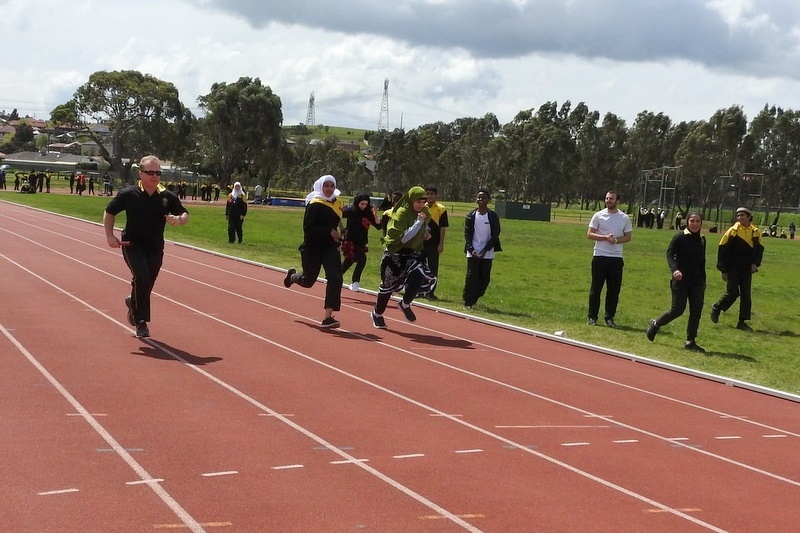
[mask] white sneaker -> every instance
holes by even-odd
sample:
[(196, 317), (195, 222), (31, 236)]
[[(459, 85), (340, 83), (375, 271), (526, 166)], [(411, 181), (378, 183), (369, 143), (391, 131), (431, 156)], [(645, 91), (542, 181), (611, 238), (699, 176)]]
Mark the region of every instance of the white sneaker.
[(350, 290), (354, 292), (359, 292), (359, 282), (352, 282), (350, 286)]

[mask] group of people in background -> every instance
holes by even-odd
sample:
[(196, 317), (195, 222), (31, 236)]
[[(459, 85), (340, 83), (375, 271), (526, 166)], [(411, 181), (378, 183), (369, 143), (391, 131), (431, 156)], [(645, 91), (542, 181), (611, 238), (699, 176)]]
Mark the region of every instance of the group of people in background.
[[(660, 329), (682, 315), (689, 304), (689, 312), (684, 349), (695, 352), (706, 352), (696, 341), (704, 303), (706, 284), (706, 239), (701, 233), (703, 220), (700, 213), (692, 212), (687, 215), (685, 227), (677, 226), (678, 230), (667, 247), (666, 258), (670, 273), (671, 304), (669, 309), (658, 317), (650, 320), (645, 332), (648, 339), (653, 342)], [(624, 265), (622, 244), (631, 240), (632, 226), (629, 216), (617, 208), (621, 198), (617, 192), (609, 191), (605, 197), (605, 209), (595, 213), (590, 221), (587, 236), (591, 240), (595, 241), (591, 271), (592, 279), (589, 295), (588, 325), (595, 326), (599, 316), (601, 292), (604, 286), (606, 290), (604, 321), (609, 328), (617, 327), (614, 320), (619, 299)], [(747, 322), (751, 319), (752, 301), (752, 275), (758, 271), (763, 257), (762, 233), (752, 224), (753, 212), (744, 206), (736, 209), (736, 221), (722, 236), (718, 246), (716, 267), (726, 285), (725, 293), (711, 306), (710, 320), (718, 324), (721, 313), (728, 311), (738, 299), (740, 301), (736, 329), (748, 332), (754, 331)]]
[[(325, 270), (326, 290), (322, 328), (337, 328), (341, 323), (332, 314), (340, 310), (344, 274), (354, 265), (350, 290), (360, 290), (360, 280), (367, 261), (369, 227), (382, 230), (381, 242), (383, 250), (379, 267), (381, 281), (371, 317), (374, 328), (383, 329), (387, 327), (384, 315), (393, 294), (403, 293), (397, 306), (407, 321), (417, 320), (411, 305), (418, 296), (436, 300), (435, 290), (438, 280), (439, 255), (444, 251), (445, 238), (449, 224), (446, 207), (438, 201), (438, 189), (434, 186), (410, 188), (405, 194), (396, 193), (382, 204), (383, 214), (380, 219), (368, 193), (357, 194), (349, 207), (340, 202), (335, 176), (325, 175), (318, 179), (307, 197), (303, 223), (303, 241), (300, 246), (301, 264), (300, 271), (293, 268), (288, 270), (284, 280), (286, 288), (296, 284), (305, 288), (313, 287), (321, 270)], [(465, 217), (465, 253), (467, 260), (467, 271), (463, 294), (465, 308), (471, 308), (486, 291), (491, 277), (491, 263), (495, 252), (501, 250), (499, 238), (500, 228), (499, 217), (487, 207), (490, 199), (488, 190), (480, 189), (476, 198), (476, 208)]]

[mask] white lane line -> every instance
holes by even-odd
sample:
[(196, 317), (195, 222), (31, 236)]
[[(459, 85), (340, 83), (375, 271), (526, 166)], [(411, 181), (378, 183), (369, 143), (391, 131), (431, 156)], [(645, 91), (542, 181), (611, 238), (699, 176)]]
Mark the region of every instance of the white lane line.
[[(66, 416), (73, 417), (79, 417), (83, 416), (82, 414), (78, 413), (67, 413)], [(92, 413), (91, 416), (96, 417), (104, 417), (108, 415), (104, 413), (103, 413)]]
[(222, 471), (220, 472), (216, 472), (204, 473), (200, 476), (207, 477), (226, 476), (231, 475), (235, 475), (239, 473), (238, 471)]
[(351, 464), (366, 463), (370, 461), (367, 459), (360, 459), (352, 458), (354, 459), (350, 459), (335, 461), (331, 461), (330, 464), (334, 465), (347, 464)]
[(79, 489), (75, 488), (71, 488), (73, 489), (66, 489), (54, 490), (42, 492), (37, 493), (37, 495), (44, 496), (53, 495), (57, 495), (70, 493), (79, 492)]
[(767, 434), (769, 435), (764, 435), (761, 437), (766, 438), (785, 438), (789, 437), (785, 434)]
[(588, 446), (591, 444), (588, 442), (572, 442), (570, 443), (562, 443), (561, 446), (567, 447)]
[(271, 467), (271, 469), (276, 470), (297, 469), (302, 468), (305, 466), (301, 464), (293, 464), (291, 465), (287, 465), (275, 466)]
[(743, 437), (739, 436), (716, 436), (715, 439), (720, 440), (731, 440), (740, 439)]
[(395, 455), (393, 458), (398, 459), (415, 458), (424, 457), (425, 455), (426, 454), (417, 453), (415, 454)]
[(630, 443), (636, 443), (640, 442), (636, 439), (627, 439), (623, 440), (614, 440), (613, 443), (623, 444)]
[(154, 479), (141, 480), (131, 481), (124, 483), (127, 485), (133, 485), (152, 484), (156, 484), (164, 481), (164, 479), (158, 478), (152, 478)]
[(494, 427), (498, 429), (591, 429), (608, 428), (613, 427), (608, 425), (499, 425)]
[(453, 453), (460, 454), (480, 453), (484, 451), (485, 450), (479, 449), (467, 449), (465, 450), (457, 450)]
[(683, 441), (687, 441), (691, 440), (687, 437), (674, 437), (670, 438), (666, 438), (665, 440), (670, 441), (674, 441), (679, 442)]

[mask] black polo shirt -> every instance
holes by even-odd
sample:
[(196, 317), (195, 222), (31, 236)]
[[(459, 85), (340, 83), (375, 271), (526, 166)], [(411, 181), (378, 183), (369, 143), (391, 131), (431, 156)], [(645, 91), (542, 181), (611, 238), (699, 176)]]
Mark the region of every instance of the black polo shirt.
[(182, 204), (176, 194), (168, 190), (160, 184), (153, 195), (148, 195), (140, 184), (123, 189), (108, 204), (105, 211), (114, 217), (122, 211), (126, 211), (126, 224), (122, 234), (122, 240), (153, 249), (163, 250), (164, 244), (164, 230), (166, 223), (166, 215), (171, 214), (177, 216), (187, 211)]

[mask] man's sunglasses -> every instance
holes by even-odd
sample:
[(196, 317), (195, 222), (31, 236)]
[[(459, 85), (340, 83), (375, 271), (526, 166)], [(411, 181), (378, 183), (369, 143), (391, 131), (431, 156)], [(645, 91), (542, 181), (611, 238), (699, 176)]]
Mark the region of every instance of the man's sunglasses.
[(159, 170), (140, 170), (140, 172), (144, 173), (150, 176), (161, 176), (163, 171)]

